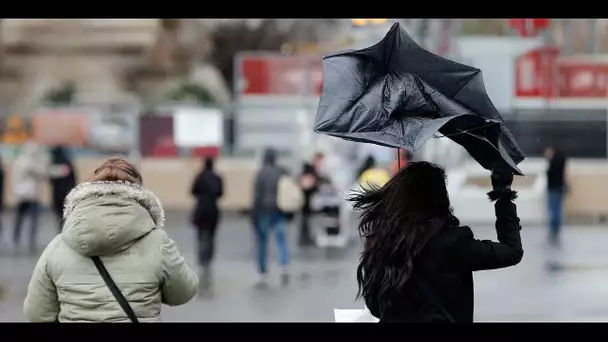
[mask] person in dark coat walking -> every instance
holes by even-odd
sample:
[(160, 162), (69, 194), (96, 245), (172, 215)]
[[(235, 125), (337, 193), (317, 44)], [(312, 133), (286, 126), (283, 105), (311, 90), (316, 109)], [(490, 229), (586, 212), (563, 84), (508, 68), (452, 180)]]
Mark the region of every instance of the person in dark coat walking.
[(495, 202), (496, 226), (498, 242), (475, 239), (470, 227), (461, 226), (457, 218), (453, 215), (445, 182), (445, 172), (441, 167), (425, 162), (411, 162), (380, 189), (361, 190), (350, 198), (356, 210), (361, 211), (360, 233), (365, 239), (364, 248), (357, 271), (357, 277), (359, 288), (358, 297), (363, 297), (370, 312), (382, 322), (473, 322), (474, 315), (473, 271), (504, 268), (518, 264), (523, 255), (520, 233), (521, 228), (513, 200), (518, 196), (511, 188), (513, 174), (494, 171), (491, 178), (493, 190), (488, 193), (490, 200)]
[(253, 219), (257, 234), (258, 260), (258, 270), (260, 277), (259, 285), (265, 285), (267, 282), (267, 245), (270, 232), (274, 234), (279, 253), (279, 263), (282, 269), (281, 279), (283, 284), (287, 284), (289, 278), (287, 269), (288, 263), (288, 250), (286, 238), (286, 224), (287, 218), (286, 214), (281, 211), (278, 205), (278, 192), (280, 179), (287, 174), (286, 170), (276, 164), (277, 157), (276, 151), (272, 149), (266, 149), (264, 156), (263, 166), (256, 175), (253, 191)]
[(77, 182), (73, 163), (63, 147), (59, 146), (53, 146), (50, 152), (51, 156), (51, 165), (50, 180), (52, 196), (51, 202), (52, 210), (58, 221), (58, 232), (60, 233), (62, 229), (64, 220), (63, 217), (63, 210), (65, 198), (72, 189), (76, 186)]
[(214, 161), (210, 158), (204, 159), (204, 166), (200, 173), (196, 176), (191, 188), (191, 194), (196, 198), (196, 202), (192, 217), (192, 221), (197, 230), (198, 256), (199, 264), (201, 268), (201, 277), (203, 287), (209, 287), (211, 284), (211, 264), (213, 260), (215, 249), (215, 238), (217, 229), (220, 219), (220, 212), (218, 202), (223, 194), (223, 179), (214, 170)]
[(549, 166), (547, 170), (547, 206), (549, 217), (549, 240), (551, 244), (555, 245), (559, 243), (559, 239), (562, 223), (562, 215), (563, 199), (567, 189), (566, 180), (566, 158), (563, 152), (553, 147), (550, 147), (545, 150), (545, 156), (549, 162)]

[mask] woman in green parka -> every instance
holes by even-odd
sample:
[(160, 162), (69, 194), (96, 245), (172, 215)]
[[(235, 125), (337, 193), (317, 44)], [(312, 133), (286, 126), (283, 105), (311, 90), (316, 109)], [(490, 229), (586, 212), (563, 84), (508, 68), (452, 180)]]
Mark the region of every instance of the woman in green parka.
[[(89, 180), (76, 186), (66, 197), (63, 216), (65, 220), (63, 231), (50, 242), (38, 261), (29, 284), (24, 306), (25, 315), (32, 322), (154, 322), (160, 320), (161, 303), (173, 306), (185, 304), (195, 296), (198, 288), (198, 277), (185, 261), (174, 242), (162, 228), (165, 220), (164, 211), (160, 201), (153, 193), (143, 187), (142, 177), (135, 167), (124, 159), (112, 158), (102, 164)], [(120, 292), (119, 296), (111, 291), (106, 279), (102, 276), (97, 262), (101, 263)], [(125, 300), (127, 307), (118, 303), (120, 294)]]

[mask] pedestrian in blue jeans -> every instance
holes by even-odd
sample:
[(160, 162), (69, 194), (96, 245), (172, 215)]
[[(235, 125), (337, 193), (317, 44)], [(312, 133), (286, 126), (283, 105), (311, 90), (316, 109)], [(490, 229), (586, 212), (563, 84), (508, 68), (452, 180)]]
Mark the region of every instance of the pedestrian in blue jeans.
[(283, 213), (277, 211), (275, 212), (264, 212), (259, 214), (258, 221), (258, 270), (264, 282), (268, 272), (267, 263), (268, 241), (270, 234), (274, 233), (274, 239), (277, 244), (279, 263), (282, 269), (282, 282), (287, 282), (288, 251), (287, 247), (285, 229), (286, 223), (286, 219)]
[(561, 230), (562, 221), (563, 191), (556, 189), (549, 189), (547, 195), (547, 201), (549, 217), (549, 222), (550, 236), (551, 242), (557, 243), (559, 239), (559, 234)]
[(545, 156), (548, 160), (549, 164), (547, 171), (547, 205), (549, 220), (549, 240), (551, 244), (555, 245), (559, 244), (560, 233), (561, 231), (563, 211), (562, 212), (564, 194), (566, 190), (565, 174), (566, 166), (566, 159), (565, 154), (552, 146), (545, 149)]
[(288, 250), (285, 231), (286, 223), (286, 215), (279, 210), (278, 201), (278, 189), (280, 179), (288, 173), (285, 170), (276, 164), (276, 152), (270, 148), (265, 151), (263, 165), (257, 174), (254, 183), (252, 212), (257, 238), (257, 254), (258, 270), (260, 277), (259, 285), (266, 285), (268, 278), (267, 256), (268, 248), (268, 241), (270, 234), (274, 233), (274, 238), (277, 244), (279, 261), (282, 271), (281, 277), (283, 284), (287, 284), (289, 278), (287, 269), (288, 265)]

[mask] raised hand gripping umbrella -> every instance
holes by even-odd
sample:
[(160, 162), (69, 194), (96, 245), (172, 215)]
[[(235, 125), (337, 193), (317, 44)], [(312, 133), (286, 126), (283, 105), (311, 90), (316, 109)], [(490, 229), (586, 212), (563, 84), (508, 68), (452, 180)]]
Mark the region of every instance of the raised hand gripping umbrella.
[(323, 57), (324, 83), (314, 127), (315, 132), (338, 137), (348, 140), (410, 150), (414, 151), (422, 147), (425, 142), (439, 133), (451, 139), (465, 148), (472, 157), (485, 169), (510, 171), (518, 175), (524, 175), (517, 166), (525, 157), (486, 93), (480, 70), (433, 54), (418, 46), (397, 22), (379, 43), (363, 50), (349, 50)]

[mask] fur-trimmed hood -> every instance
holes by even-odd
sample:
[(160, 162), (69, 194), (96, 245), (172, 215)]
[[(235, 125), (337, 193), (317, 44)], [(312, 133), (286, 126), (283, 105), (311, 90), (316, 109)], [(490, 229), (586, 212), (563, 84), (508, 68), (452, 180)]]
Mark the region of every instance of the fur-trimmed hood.
[(163, 227), (165, 218), (163, 208), (159, 199), (150, 191), (138, 185), (126, 182), (86, 182), (78, 185), (67, 196), (64, 205), (64, 213), (65, 223), (62, 233), (62, 238), (66, 244), (79, 253), (88, 256), (113, 254), (128, 248), (139, 239), (154, 229)]

